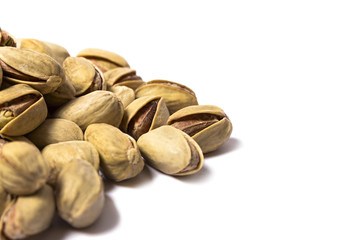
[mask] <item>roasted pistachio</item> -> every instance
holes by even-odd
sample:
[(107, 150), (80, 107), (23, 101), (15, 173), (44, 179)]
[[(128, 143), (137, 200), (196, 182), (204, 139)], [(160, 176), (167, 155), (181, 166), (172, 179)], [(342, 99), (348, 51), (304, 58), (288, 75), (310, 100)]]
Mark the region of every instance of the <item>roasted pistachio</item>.
[(70, 80), (66, 77), (65, 80), (54, 92), (44, 95), (45, 100), (49, 108), (50, 107), (58, 107), (67, 102), (75, 98), (76, 91), (72, 84)]
[(50, 176), (47, 183), (55, 184), (59, 172), (60, 172), (64, 165), (76, 159), (82, 159), (88, 161), (97, 170), (99, 170), (99, 155), (96, 149), (90, 142), (84, 141), (69, 141), (65, 142), (62, 142), (48, 145), (42, 150), (42, 154), (44, 158), (50, 166)]
[(197, 99), (194, 92), (189, 88), (185, 86), (178, 83), (173, 82), (164, 80), (153, 80), (148, 82), (147, 82), (138, 87), (135, 91), (136, 98), (144, 96), (159, 96), (163, 97), (170, 113), (171, 114), (178, 110), (187, 106), (194, 105), (198, 105)]
[(121, 86), (116, 84), (117, 85), (111, 86), (109, 90), (114, 93), (119, 100), (120, 101), (121, 101), (125, 109), (132, 101), (136, 100), (135, 99), (135, 94), (134, 90), (130, 88), (125, 86)]
[(137, 142), (141, 152), (147, 163), (156, 169), (166, 174), (179, 176), (192, 174), (197, 172), (203, 167), (203, 154), (198, 144), (189, 136), (180, 130), (170, 126), (162, 126), (142, 135)]
[(120, 127), (122, 131), (127, 133), (136, 139), (137, 139), (143, 134), (147, 132), (160, 126), (165, 125), (169, 116), (169, 113), (163, 98), (159, 96), (144, 96), (146, 97), (141, 97), (135, 100), (131, 103), (125, 108), (124, 116)]
[(47, 115), (47, 107), (45, 101), (43, 97), (39, 92), (24, 84), (19, 84), (10, 87), (4, 90), (0, 91), (0, 134), (11, 136), (20, 136), (28, 133), (33, 130), (41, 124), (45, 119)]
[(57, 118), (51, 119), (46, 119), (40, 126), (26, 136), (40, 149), (41, 149), (50, 144), (69, 141), (78, 140), (83, 140), (83, 133), (80, 127), (75, 123), (69, 120), (65, 119)]
[(99, 153), (100, 157), (100, 165), (103, 173), (108, 178), (115, 181), (119, 181), (134, 177), (142, 171), (144, 164), (135, 140), (128, 135), (123, 133), (117, 128), (107, 124), (103, 124), (93, 124), (89, 125), (84, 134), (85, 140), (93, 144)]
[(109, 70), (118, 67), (129, 67), (129, 65), (125, 59), (119, 55), (115, 53), (108, 51), (100, 49), (90, 48), (86, 49), (85, 49), (78, 53), (77, 57), (84, 57), (92, 62), (104, 73)]
[(11, 239), (22, 239), (27, 237), (31, 235), (37, 234), (43, 231), (49, 227), (52, 221), (55, 211), (55, 205), (54, 194), (52, 188), (47, 185), (45, 185), (38, 191), (32, 195), (18, 197), (7, 207), (1, 220), (1, 226), (0, 226), (2, 234)]
[(0, 216), (2, 215), (5, 209), (9, 204), (11, 200), (11, 197), (9, 193), (5, 191), (5, 190), (0, 184)]
[(62, 168), (58, 176), (56, 183), (56, 203), (59, 215), (72, 226), (78, 228), (86, 227), (94, 223), (101, 213), (104, 203), (104, 189), (102, 180), (98, 173), (91, 164), (84, 160), (73, 160)]
[(19, 83), (24, 83), (29, 85), (41, 92), (42, 94), (46, 94), (55, 91), (58, 86), (65, 80), (65, 74), (61, 66), (51, 57), (45, 54), (31, 50), (8, 47), (0, 47), (0, 65), (3, 71), (3, 80), (14, 84)]
[(14, 39), (14, 38), (5, 31), (0, 28), (0, 47), (7, 46), (12, 47), (16, 47), (16, 43)]
[(232, 130), (232, 125), (229, 119), (222, 109), (216, 106), (210, 105), (196, 105), (183, 108), (171, 115), (168, 120), (168, 124), (183, 131), (192, 137), (199, 145), (204, 153), (210, 152), (216, 150), (228, 140), (231, 134)]
[(54, 112), (53, 117), (66, 119), (70, 120), (74, 122), (84, 131), (89, 124), (96, 123), (107, 123), (117, 127), (119, 126), (122, 118), (124, 110), (121, 102), (117, 98), (113, 92), (107, 91), (95, 91), (72, 100), (65, 104), (61, 106), (58, 110)]
[(120, 85), (121, 86), (126, 86), (131, 88), (135, 90), (139, 86), (144, 83), (144, 82), (141, 77), (140, 77), (136, 75), (136, 71), (127, 67), (120, 67), (109, 70), (104, 75), (108, 87), (110, 87), (116, 84)]
[(96, 67), (88, 60), (84, 58), (80, 57), (68, 57), (63, 63), (63, 68), (67, 77), (68, 77), (74, 87), (76, 91), (76, 96), (83, 95), (90, 92), (98, 90), (106, 90), (106, 83), (103, 75), (101, 71)]
[(25, 142), (17, 141), (1, 144), (0, 145), (0, 184), (9, 193), (17, 195), (23, 195), (32, 194), (43, 186), (48, 178), (49, 174), (49, 169), (48, 165), (42, 156), (40, 152), (35, 146)]

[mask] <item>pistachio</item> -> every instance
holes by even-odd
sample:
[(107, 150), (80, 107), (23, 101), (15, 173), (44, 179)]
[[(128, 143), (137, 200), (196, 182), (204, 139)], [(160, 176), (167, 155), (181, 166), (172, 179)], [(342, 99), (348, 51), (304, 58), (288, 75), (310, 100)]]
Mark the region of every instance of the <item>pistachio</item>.
[(55, 205), (54, 194), (52, 188), (46, 185), (38, 191), (32, 195), (24, 196), (17, 197), (10, 205), (5, 211), (3, 216), (2, 216), (0, 229), (1, 227), (2, 234), (11, 239), (22, 239), (27, 237), (31, 235), (37, 234), (43, 231), (49, 227), (52, 221), (55, 211)]
[(118, 67), (129, 67), (129, 65), (125, 59), (119, 55), (115, 53), (108, 51), (100, 49), (90, 48), (86, 49), (85, 49), (78, 53), (77, 57), (84, 57), (92, 62), (104, 73), (109, 70)]
[(165, 104), (164, 98), (157, 96), (144, 96), (146, 97), (141, 97), (135, 100), (131, 103), (125, 108), (124, 116), (120, 127), (122, 131), (127, 133), (136, 139), (137, 139), (143, 134), (147, 132), (160, 126), (165, 125), (169, 116), (168, 110)]
[(19, 84), (10, 87), (4, 90), (0, 91), (0, 134), (11, 136), (20, 136), (28, 133), (33, 130), (41, 124), (45, 119), (47, 115), (47, 107), (45, 101), (43, 97), (39, 92), (24, 84)]
[(54, 59), (47, 55), (35, 51), (10, 47), (0, 47), (0, 65), (3, 71), (3, 80), (7, 81), (14, 84), (19, 83), (24, 83), (29, 85), (44, 94), (52, 92), (65, 80), (65, 75), (62, 68)]
[(227, 116), (222, 109), (216, 106), (210, 105), (194, 105), (181, 109), (170, 116), (167, 124), (179, 129), (183, 131), (192, 137), (199, 145), (204, 153), (210, 152), (216, 150), (226, 142), (229, 138), (231, 134), (232, 130), (232, 126), (231, 122)]
[(7, 46), (12, 47), (16, 47), (16, 43), (13, 37), (11, 36), (5, 31), (0, 28), (0, 47)]
[(117, 128), (107, 124), (103, 124), (95, 124), (89, 125), (84, 134), (85, 140), (93, 144), (99, 153), (100, 155), (100, 167), (105, 176), (110, 179), (116, 181), (120, 181), (134, 177), (142, 171), (144, 164), (135, 140), (131, 137), (123, 133)]
[(56, 204), (60, 217), (76, 228), (86, 227), (94, 223), (99, 216), (103, 208), (104, 202), (104, 192), (103, 183), (101, 178), (93, 166), (85, 160), (78, 160), (78, 159), (70, 162), (63, 167), (58, 176), (56, 183)]
[(89, 124), (96, 123), (107, 123), (114, 126), (119, 127), (122, 118), (124, 110), (121, 102), (117, 98), (114, 93), (107, 91), (94, 91), (82, 96), (72, 100), (67, 103), (63, 105), (54, 112), (53, 117), (58, 118), (62, 118), (70, 120), (74, 122), (84, 131)]
[(119, 67), (107, 71), (104, 75), (108, 87), (110, 87), (116, 84), (122, 86), (126, 86), (131, 88), (134, 90), (138, 87), (144, 83), (144, 82), (141, 77), (140, 77), (136, 75), (136, 71), (131, 69), (127, 67)]
[(189, 88), (185, 86), (178, 83), (173, 82), (164, 80), (153, 80), (148, 82), (147, 82), (138, 87), (135, 91), (136, 98), (144, 96), (159, 96), (163, 97), (170, 113), (171, 114), (178, 110), (187, 106), (194, 105), (198, 105), (197, 99), (194, 92)]
[(49, 175), (49, 169), (48, 165), (42, 156), (40, 152), (35, 146), (25, 142), (17, 141), (5, 143), (0, 145), (0, 184), (9, 193), (17, 195), (25, 195), (34, 193), (44, 185)]
[(75, 98), (76, 91), (68, 77), (65, 77), (65, 80), (55, 91), (45, 95), (44, 96), (46, 102), (49, 107), (58, 107), (67, 102)]
[(136, 100), (135, 99), (135, 94), (134, 90), (130, 88), (125, 86), (121, 86), (117, 84), (113, 86), (109, 88), (109, 90), (114, 93), (119, 100), (120, 101), (121, 101), (125, 109), (132, 101)]
[(164, 173), (177, 176), (194, 174), (202, 168), (203, 164), (203, 154), (198, 144), (189, 136), (180, 130), (170, 126), (162, 126), (142, 135), (137, 142), (141, 152), (147, 163), (156, 169)]
[(2, 215), (4, 211), (11, 201), (11, 195), (7, 192), (6, 192), (4, 188), (0, 185), (0, 216)]
[(78, 140), (83, 140), (83, 133), (79, 126), (75, 123), (71, 121), (66, 119), (55, 118), (53, 119), (46, 119), (40, 126), (26, 136), (40, 149), (41, 149), (50, 144), (69, 141)]
[(50, 176), (48, 181), (51, 185), (55, 184), (57, 177), (63, 166), (75, 159), (82, 159), (87, 161), (97, 170), (99, 170), (99, 155), (96, 149), (90, 142), (82, 141), (66, 141), (68, 142), (63, 142), (51, 144), (47, 146), (42, 150), (42, 154), (44, 158), (50, 166)]

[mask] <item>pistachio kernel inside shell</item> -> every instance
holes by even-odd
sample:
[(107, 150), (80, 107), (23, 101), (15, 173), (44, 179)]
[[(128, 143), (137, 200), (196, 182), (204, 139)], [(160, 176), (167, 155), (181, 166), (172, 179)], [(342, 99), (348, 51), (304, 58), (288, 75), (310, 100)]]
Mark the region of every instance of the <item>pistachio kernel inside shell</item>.
[(118, 79), (114, 84), (115, 86), (115, 84), (127, 81), (131, 81), (142, 80), (142, 78), (134, 73), (133, 73), (129, 75), (127, 75)]
[(25, 74), (15, 69), (8, 65), (1, 59), (0, 60), (0, 67), (2, 68), (4, 77), (8, 77), (26, 81), (36, 82), (40, 82), (47, 81), (47, 79), (46, 78), (42, 78), (34, 77), (30, 75)]
[(0, 28), (1, 39), (0, 37), (0, 46), (5, 46), (16, 47), (16, 43), (14, 39), (10, 36), (9, 36), (7, 32), (3, 31), (2, 32)]
[(98, 90), (102, 90), (103, 79), (102, 78), (100, 74), (97, 70), (95, 70), (95, 74), (91, 85), (86, 93), (91, 92)]

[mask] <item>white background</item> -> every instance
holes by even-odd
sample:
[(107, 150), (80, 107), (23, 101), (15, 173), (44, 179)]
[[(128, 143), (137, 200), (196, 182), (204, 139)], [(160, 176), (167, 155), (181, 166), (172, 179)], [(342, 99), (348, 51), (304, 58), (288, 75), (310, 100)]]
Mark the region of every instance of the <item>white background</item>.
[(106, 206), (98, 222), (88, 229), (74, 230), (57, 218), (51, 229), (35, 238), (39, 240), (88, 239), (240, 239), (248, 240), (269, 239), (283, 240), (294, 239), (360, 239), (360, 96), (359, 92), (360, 36), (360, 7), (357, 1), (308, 0), (296, 1), (183, 1), (1, 1), (0, 26), (16, 37), (45, 40), (62, 45), (74, 56), (82, 49), (92, 47), (110, 50), (122, 55), (145, 81), (160, 78), (185, 84), (196, 92), (200, 104), (212, 104), (223, 108), (233, 122), (233, 133), (229, 141), (216, 152), (206, 155), (205, 166), (198, 174), (188, 177), (176, 178), (164, 175), (147, 167), (137, 178), (117, 184), (106, 182)]

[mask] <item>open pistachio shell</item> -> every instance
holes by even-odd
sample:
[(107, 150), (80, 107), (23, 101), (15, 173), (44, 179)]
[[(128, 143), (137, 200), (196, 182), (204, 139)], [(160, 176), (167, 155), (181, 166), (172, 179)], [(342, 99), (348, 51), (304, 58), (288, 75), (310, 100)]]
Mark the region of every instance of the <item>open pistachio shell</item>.
[(231, 134), (232, 130), (232, 126), (231, 122), (227, 116), (222, 109), (216, 106), (210, 105), (195, 105), (183, 108), (171, 115), (168, 120), (168, 124), (179, 129), (183, 131), (192, 137), (199, 145), (204, 153), (210, 152), (216, 150), (226, 142), (229, 138)]
[(12, 47), (16, 47), (16, 43), (13, 37), (8, 33), (0, 28), (0, 47), (7, 46)]
[(143, 134), (151, 130), (166, 124), (169, 114), (168, 110), (165, 103), (164, 98), (157, 96), (146, 96), (138, 98), (131, 103), (125, 108), (124, 116), (120, 127), (122, 131), (127, 133), (136, 139), (137, 139)]
[(0, 146), (1, 151), (0, 160), (0, 184), (9, 193), (17, 195), (25, 195), (32, 194), (43, 186), (48, 178), (49, 174), (49, 167), (39, 151), (35, 146), (25, 142), (17, 141), (6, 143)]
[(147, 82), (138, 87), (135, 91), (136, 98), (144, 96), (159, 96), (163, 97), (170, 113), (171, 114), (178, 110), (187, 106), (194, 105), (198, 105), (197, 99), (194, 92), (189, 88), (185, 86), (178, 83), (173, 82), (164, 80), (153, 80), (148, 82)]
[(203, 164), (203, 154), (198, 144), (190, 137), (182, 131), (170, 126), (162, 126), (142, 135), (137, 142), (141, 152), (147, 163), (156, 169), (164, 173), (177, 176), (194, 174), (202, 168)]
[(86, 130), (84, 136), (86, 141), (88, 141), (94, 145), (100, 155), (100, 167), (105, 176), (110, 179), (116, 181), (120, 181), (134, 177), (142, 171), (144, 164), (135, 140), (127, 134), (123, 133), (117, 128), (107, 124), (91, 124)]
[(2, 215), (4, 211), (11, 201), (11, 195), (7, 192), (6, 192), (4, 188), (0, 185), (0, 216)]
[(51, 56), (31, 50), (8, 47), (0, 47), (0, 65), (3, 70), (3, 80), (10, 82), (14, 84), (19, 83), (24, 83), (29, 85), (41, 92), (42, 94), (46, 94), (55, 91), (58, 86), (60, 86), (65, 79), (65, 74), (61, 66)]
[(44, 96), (46, 102), (49, 107), (58, 107), (67, 102), (75, 98), (76, 91), (68, 77), (66, 77), (65, 80), (55, 91), (45, 95)]
[(24, 135), (35, 129), (37, 127), (46, 119), (47, 115), (47, 107), (45, 101), (43, 97), (39, 92), (24, 84), (19, 84), (10, 87), (4, 90), (0, 91), (0, 134), (11, 136), (19, 136)]
[(27, 134), (27, 138), (31, 140), (39, 149), (41, 149), (50, 144), (69, 141), (78, 140), (83, 140), (83, 133), (80, 127), (75, 123), (69, 120), (65, 119), (57, 118), (47, 119), (37, 128), (33, 131), (31, 133)]
[(113, 86), (109, 88), (109, 90), (114, 93), (119, 100), (120, 101), (121, 101), (125, 109), (132, 101), (136, 100), (135, 99), (135, 94), (134, 90), (130, 88), (125, 86), (121, 86), (117, 84)]
[(89, 61), (82, 57), (68, 57), (63, 63), (63, 68), (67, 77), (68, 77), (74, 87), (76, 91), (76, 96), (82, 95), (96, 90), (106, 90), (106, 83), (102, 72)]
[(138, 87), (144, 83), (144, 82), (141, 77), (140, 77), (136, 75), (136, 71), (127, 67), (120, 67), (109, 70), (104, 75), (108, 87), (110, 87), (116, 84), (129, 87), (135, 90)]
[(121, 102), (117, 98), (113, 92), (107, 91), (94, 91), (82, 96), (72, 100), (62, 106), (54, 112), (53, 117), (58, 118), (62, 118), (70, 120), (74, 122), (84, 131), (87, 127), (89, 125), (93, 123), (107, 123), (114, 126), (119, 127), (121, 120), (123, 116), (124, 109)]
[(118, 67), (129, 67), (129, 65), (125, 59), (119, 55), (115, 53), (108, 51), (100, 49), (93, 48), (89, 48), (83, 50), (78, 53), (77, 57), (84, 57), (92, 62), (104, 73), (109, 70)]
[(56, 204), (60, 217), (76, 228), (86, 227), (95, 222), (100, 215), (104, 205), (104, 200), (105, 200), (103, 184), (102, 180), (95, 168), (88, 162), (84, 160), (78, 160), (78, 159), (70, 162), (63, 167), (58, 176), (56, 183)]

